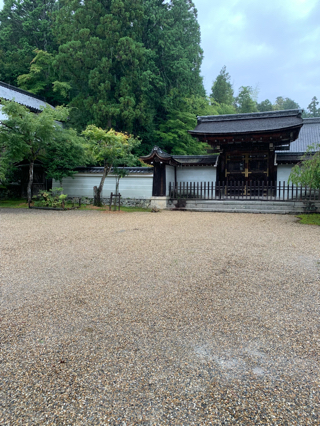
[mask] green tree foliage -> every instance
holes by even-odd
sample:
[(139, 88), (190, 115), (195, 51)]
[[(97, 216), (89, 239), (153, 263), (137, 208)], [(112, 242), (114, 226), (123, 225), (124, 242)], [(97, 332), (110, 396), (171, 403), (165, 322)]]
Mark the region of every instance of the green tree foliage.
[(276, 98), (276, 101), (273, 107), (274, 110), (281, 110), (298, 109), (300, 108), (299, 104), (296, 103), (296, 102), (289, 98), (284, 98), (280, 96)]
[[(33, 173), (34, 163), (36, 159), (43, 159), (49, 150), (53, 148), (57, 140), (61, 144), (61, 138), (66, 140), (70, 131), (61, 129), (60, 125), (56, 120), (66, 121), (69, 113), (68, 109), (60, 107), (56, 111), (48, 106), (39, 114), (32, 113), (25, 107), (16, 103), (2, 100), (2, 111), (7, 118), (0, 121), (0, 147), (3, 159), (3, 164), (12, 164), (23, 160), (27, 160), (29, 164), (29, 177), (27, 191), (29, 205), (32, 197), (31, 191), (33, 180)], [(73, 138), (73, 132), (70, 137)]]
[(50, 104), (55, 106), (63, 104), (68, 97), (70, 86), (66, 83), (62, 83), (57, 80), (58, 76), (53, 67), (54, 55), (42, 50), (36, 50), (34, 51), (36, 55), (31, 62), (29, 73), (18, 76), (17, 80), (19, 87), (32, 93), (45, 97)]
[[(110, 128), (140, 136), (143, 142), (138, 152), (143, 155), (155, 144), (161, 146), (168, 145), (158, 132), (160, 124), (165, 134), (165, 122), (170, 133), (173, 116), (184, 112), (173, 110), (172, 96), (182, 98), (175, 104), (186, 105), (191, 96), (205, 96), (200, 70), (203, 54), (200, 45), (200, 33), (195, 6), (191, 0), (82, 0), (6, 0), (4, 9), (0, 16), (0, 37), (3, 49), (0, 66), (0, 79), (15, 85), (17, 81), (21, 88), (43, 96), (53, 105), (67, 103), (70, 108), (70, 123), (80, 130), (93, 123), (104, 128)], [(197, 152), (196, 143), (192, 151)], [(198, 152), (203, 151), (200, 144)]]
[(221, 70), (219, 74), (214, 82), (212, 87), (212, 91), (210, 96), (213, 100), (215, 102), (219, 104), (232, 105), (234, 101), (234, 93), (230, 79), (231, 79), (229, 74), (226, 70), (226, 65)]
[(70, 84), (72, 99), (70, 105), (78, 108), (84, 116), (82, 125), (92, 122), (107, 127), (123, 128), (132, 131), (134, 121), (146, 122), (149, 116), (147, 105), (148, 92), (153, 78), (152, 67), (152, 52), (145, 48), (139, 39), (139, 35), (143, 17), (142, 3), (138, 1), (125, 1), (115, 0), (111, 2), (105, 2), (94, 0), (80, 2), (76, 1), (64, 2), (56, 16), (55, 31), (60, 44), (59, 53), (55, 59), (55, 65), (59, 70), (63, 82)]
[(34, 55), (33, 51), (36, 49), (52, 52), (56, 47), (53, 40), (52, 31), (52, 13), (57, 6), (57, 0), (4, 0), (4, 5), (0, 13), (0, 80), (10, 84), (17, 85), (17, 77), (28, 72), (29, 67)]
[(92, 123), (105, 128), (112, 127), (119, 131), (124, 131), (138, 135), (143, 139), (142, 151), (146, 152), (152, 144), (157, 143), (161, 146), (156, 129), (167, 120), (171, 120), (172, 109), (170, 103), (172, 91), (177, 92), (181, 98), (197, 95), (205, 96), (200, 70), (202, 55), (199, 26), (197, 22), (197, 13), (192, 2), (184, 0), (174, 0), (166, 2), (155, 0), (116, 0), (109, 2), (94, 0), (80, 2), (74, 1), (60, 2), (60, 10), (56, 13), (55, 33), (60, 46), (58, 54), (53, 62), (59, 73), (61, 82), (70, 85), (71, 106), (75, 107), (72, 114), (80, 128)]
[(254, 94), (254, 90), (252, 87), (248, 86), (241, 86), (239, 90), (239, 94), (238, 95), (235, 99), (235, 106), (237, 110), (237, 112), (242, 113), (258, 112), (257, 106), (257, 104), (253, 98)]
[(85, 153), (83, 138), (79, 137), (76, 131), (72, 129), (67, 130), (59, 126), (55, 128), (54, 138), (50, 140), (46, 147), (46, 152), (43, 161), (48, 178), (52, 178), (60, 182), (60, 186), (62, 186), (62, 180), (66, 177), (73, 177), (76, 172), (73, 170), (78, 166), (82, 166), (86, 164), (87, 160)]
[(316, 189), (320, 189), (320, 143), (309, 147), (300, 164), (293, 167), (289, 179), (293, 184), (307, 186)]
[(273, 105), (269, 99), (267, 99), (263, 101), (262, 102), (257, 104), (257, 108), (259, 112), (263, 112), (272, 111), (273, 109)]
[(86, 129), (82, 133), (85, 137), (87, 141), (87, 150), (90, 157), (95, 163), (103, 166), (103, 174), (99, 186), (94, 186), (94, 205), (98, 206), (102, 206), (101, 195), (105, 179), (111, 169), (114, 165), (118, 167), (121, 160), (125, 162), (130, 154), (133, 148), (140, 144), (140, 141), (130, 135), (110, 129), (109, 131), (99, 128), (94, 125), (88, 125)]

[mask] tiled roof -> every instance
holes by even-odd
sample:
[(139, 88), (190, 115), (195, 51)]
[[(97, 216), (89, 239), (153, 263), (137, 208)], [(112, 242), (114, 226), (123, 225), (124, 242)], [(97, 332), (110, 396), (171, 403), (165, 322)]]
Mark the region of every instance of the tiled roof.
[(152, 150), (149, 155), (141, 157), (139, 158), (148, 164), (153, 164), (154, 160), (156, 159), (161, 162), (171, 165), (175, 166), (184, 165), (188, 166), (205, 165), (212, 165), (216, 166), (217, 164), (218, 154), (206, 155), (171, 155), (166, 152), (158, 147), (156, 145)]
[(295, 164), (301, 161), (303, 155), (300, 153), (281, 152), (277, 152), (276, 155), (276, 163), (279, 164)]
[(290, 144), (290, 152), (295, 153), (302, 153), (306, 152), (308, 146), (314, 144), (320, 144), (320, 117), (316, 117), (318, 118), (313, 118), (303, 119), (303, 125), (300, 131), (298, 139), (294, 141)]
[[(131, 174), (152, 174), (153, 172), (153, 168), (151, 167), (122, 167), (118, 169), (123, 169), (128, 171), (130, 175)], [(103, 170), (103, 167), (78, 167), (75, 169), (78, 173), (89, 174), (102, 174)], [(113, 172), (112, 168), (110, 173), (112, 173)]]
[(198, 117), (198, 123), (195, 129), (188, 132), (194, 135), (201, 134), (214, 135), (244, 133), (251, 133), (265, 131), (273, 131), (286, 129), (297, 126), (298, 128), (302, 123), (302, 117), (301, 119), (302, 110), (297, 109), (295, 110), (275, 111), (267, 112), (223, 115), (215, 116), (202, 116)]
[(38, 96), (26, 91), (2, 82), (0, 82), (0, 98), (2, 98), (9, 101), (13, 100), (18, 103), (27, 107), (34, 112), (41, 112), (42, 108), (48, 106), (53, 107), (46, 102), (44, 98)]
[(215, 165), (217, 161), (219, 154), (215, 154), (211, 155), (202, 155), (194, 156), (196, 155), (191, 156), (185, 155), (173, 155), (172, 158), (182, 165)]

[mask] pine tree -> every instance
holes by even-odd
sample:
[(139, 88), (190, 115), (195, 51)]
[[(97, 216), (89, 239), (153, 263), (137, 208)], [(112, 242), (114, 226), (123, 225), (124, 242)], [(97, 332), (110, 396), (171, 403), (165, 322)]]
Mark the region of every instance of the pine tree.
[(309, 117), (319, 117), (320, 115), (320, 108), (317, 108), (319, 104), (319, 101), (318, 101), (316, 96), (314, 96), (311, 101), (307, 108), (308, 112), (309, 111), (307, 115)]

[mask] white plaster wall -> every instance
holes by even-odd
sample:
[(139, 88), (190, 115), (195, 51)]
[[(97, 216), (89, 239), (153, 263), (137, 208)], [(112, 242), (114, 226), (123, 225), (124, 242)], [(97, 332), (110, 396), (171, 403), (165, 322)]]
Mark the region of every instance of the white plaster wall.
[(0, 105), (0, 120), (6, 120), (8, 118), (2, 111), (2, 105)]
[(277, 166), (277, 181), (279, 185), (279, 181), (280, 181), (282, 185), (284, 180), (287, 185), (289, 177), (291, 170), (293, 166), (292, 164), (282, 164)]
[(166, 195), (169, 195), (169, 183), (174, 183), (175, 179), (175, 167), (167, 165), (166, 166)]
[[(146, 175), (130, 175), (120, 179), (119, 191), (123, 198), (132, 198), (147, 199), (152, 197), (152, 190), (153, 174), (148, 174)], [(93, 187), (99, 185), (102, 175), (100, 174), (77, 174), (73, 178), (69, 177), (63, 179), (62, 185), (65, 193), (69, 196), (76, 197), (84, 196), (85, 197), (93, 198)], [(111, 192), (115, 192), (115, 184), (116, 180), (114, 176), (111, 175), (106, 177), (102, 194), (102, 198), (108, 198)], [(53, 187), (59, 187), (60, 183), (56, 181), (53, 181)]]
[(216, 167), (199, 167), (177, 167), (177, 182), (212, 182), (216, 182)]
[[(289, 184), (289, 176), (291, 172), (293, 165), (291, 164), (282, 164), (277, 166), (277, 186), (278, 184), (277, 198), (284, 199), (289, 199), (293, 197), (291, 196), (295, 197), (299, 195), (299, 188), (295, 189), (292, 192), (292, 185), (291, 181)], [(285, 182), (285, 186), (283, 189), (283, 182)], [(288, 189), (287, 185), (289, 185), (289, 191)], [(281, 189), (279, 190), (279, 185)]]

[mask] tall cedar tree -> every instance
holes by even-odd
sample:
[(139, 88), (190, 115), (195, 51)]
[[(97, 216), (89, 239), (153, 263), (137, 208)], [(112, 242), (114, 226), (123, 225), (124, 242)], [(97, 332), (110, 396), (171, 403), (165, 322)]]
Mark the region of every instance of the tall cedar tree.
[(307, 116), (308, 117), (320, 117), (320, 108), (318, 108), (319, 102), (316, 96), (314, 96), (311, 101), (307, 108), (308, 111)]
[(81, 2), (74, 0), (61, 3), (60, 9), (56, 16), (55, 33), (60, 45), (59, 52), (55, 59), (55, 65), (59, 70), (62, 80), (71, 86), (71, 105), (77, 108), (77, 119), (82, 127), (93, 122), (98, 125), (110, 128), (121, 129), (131, 132), (135, 121), (145, 124), (150, 120), (149, 98), (152, 93), (152, 84), (155, 85), (157, 77), (153, 70), (154, 66), (153, 53), (144, 47), (141, 41), (141, 30), (143, 19), (143, 9), (141, 0), (110, 1), (86, 0)]
[(17, 85), (17, 77), (28, 72), (30, 64), (34, 56), (34, 50), (37, 49), (51, 52), (57, 48), (53, 41), (52, 30), (52, 13), (57, 7), (57, 0), (4, 0), (4, 5), (0, 13), (0, 80), (13, 85)]
[[(190, 111), (190, 103), (201, 96), (208, 107), (200, 71), (203, 55), (200, 45), (200, 30), (197, 20), (197, 11), (192, 1), (184, 0), (174, 0), (166, 3), (160, 0), (149, 0), (144, 3), (145, 7), (143, 33), (143, 43), (155, 53), (155, 62), (159, 78), (159, 84), (155, 88), (152, 99), (152, 107), (155, 113), (151, 129), (140, 128), (140, 135), (144, 142), (141, 146), (140, 153), (146, 153), (155, 143), (172, 153), (191, 154), (200, 154), (204, 152), (203, 144), (197, 142), (188, 135), (187, 130), (194, 127), (197, 115), (201, 113), (197, 108), (196, 101), (194, 105), (193, 112)], [(189, 119), (192, 113), (193, 118)]]
[[(60, 74), (60, 81), (70, 85), (71, 106), (75, 107), (73, 115), (80, 128), (91, 123), (108, 128), (112, 127), (119, 131), (125, 131), (141, 136), (143, 143), (139, 153), (146, 153), (155, 142), (163, 146), (163, 141), (156, 132), (160, 125), (165, 127), (173, 108), (171, 100), (178, 95), (181, 99), (194, 95), (205, 96), (200, 70), (202, 55), (199, 26), (197, 22), (197, 12), (192, 2), (188, 0), (174, 0), (167, 2), (160, 0), (117, 0), (111, 1), (87, 0), (81, 1), (60, 1), (60, 10), (56, 13), (55, 32), (60, 47), (54, 63)], [(196, 146), (195, 151), (200, 151)]]
[[(107, 128), (113, 127), (118, 131), (124, 131), (141, 136), (143, 142), (136, 154), (146, 154), (155, 143), (170, 150), (174, 146), (164, 140), (158, 130), (174, 136), (171, 142), (181, 134), (181, 128), (172, 129), (172, 117), (180, 116), (185, 133), (191, 123), (188, 116), (190, 111), (181, 111), (181, 106), (186, 104), (195, 96), (205, 96), (200, 70), (203, 53), (200, 46), (200, 30), (197, 20), (197, 12), (191, 0), (59, 0), (7, 0), (2, 15), (0, 33), (6, 53), (0, 71), (3, 80), (16, 85), (17, 76), (20, 87), (46, 97), (54, 105), (67, 102), (71, 108), (71, 124), (82, 130), (91, 123)], [(186, 153), (201, 153), (204, 149), (184, 133), (184, 143), (176, 150)], [(53, 29), (55, 44), (52, 38), (51, 27)], [(194, 111), (194, 116), (200, 112)]]

